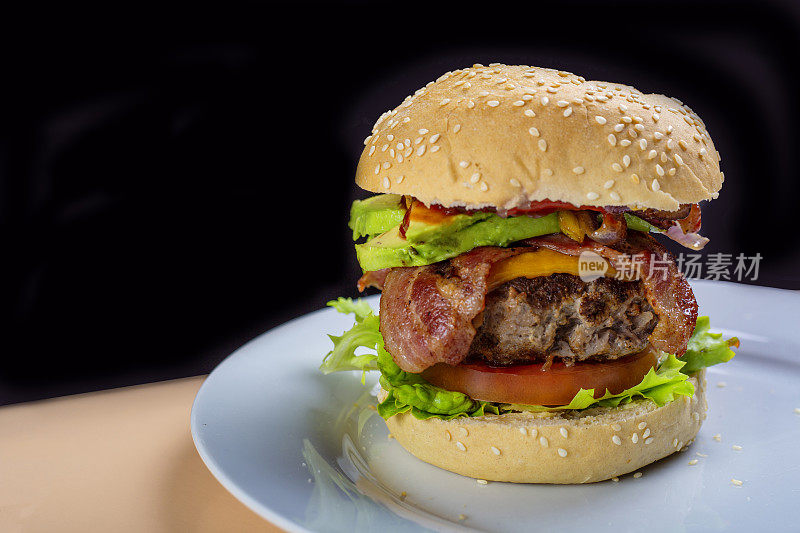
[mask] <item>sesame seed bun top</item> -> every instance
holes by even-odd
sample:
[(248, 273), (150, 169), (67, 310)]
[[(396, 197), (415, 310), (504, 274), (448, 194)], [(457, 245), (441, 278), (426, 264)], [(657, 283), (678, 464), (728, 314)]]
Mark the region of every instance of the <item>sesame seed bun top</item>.
[(450, 206), (514, 208), (538, 200), (564, 201), (577, 205), (645, 207), (673, 211), (683, 204), (716, 198), (724, 178), (719, 166), (720, 158), (702, 120), (682, 102), (659, 94), (644, 94), (629, 85), (591, 81), (567, 72), (526, 66), (492, 64), (487, 67), (479, 65), (447, 73), (405, 99), (400, 106), (381, 115), (367, 140), (357, 168), (356, 184), (369, 191), (412, 195), (427, 204)]

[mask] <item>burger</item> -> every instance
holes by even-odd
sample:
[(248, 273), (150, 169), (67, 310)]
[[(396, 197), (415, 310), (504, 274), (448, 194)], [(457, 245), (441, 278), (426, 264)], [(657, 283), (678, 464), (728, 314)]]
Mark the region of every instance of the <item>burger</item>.
[(659, 94), (645, 94), (627, 85), (587, 80), (568, 72), (520, 65), (476, 65), (443, 74), (380, 117), (366, 140), (356, 173), (356, 185), (375, 194), (352, 205), (350, 223), (362, 274), (357, 287), (381, 289), (379, 315), (363, 301), (342, 298), (329, 304), (356, 317), (353, 329), (332, 337), (334, 347), (321, 364), (322, 372), (353, 370), (380, 372), (377, 410), (400, 445), (421, 460), (456, 473), (480, 479), (527, 483), (592, 483), (631, 472), (691, 445), (706, 417), (705, 367), (731, 360), (737, 341), (710, 332), (708, 317), (699, 317), (695, 296), (672, 256), (659, 240), (670, 239), (695, 251), (703, 247), (700, 202), (716, 199), (724, 181), (719, 156), (701, 118), (682, 102)]

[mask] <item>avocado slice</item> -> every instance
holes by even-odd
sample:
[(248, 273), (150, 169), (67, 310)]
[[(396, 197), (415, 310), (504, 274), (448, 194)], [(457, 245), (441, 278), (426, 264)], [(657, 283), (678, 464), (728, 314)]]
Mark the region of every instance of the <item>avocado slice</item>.
[(352, 203), (350, 214), (350, 220), (348, 225), (353, 232), (353, 240), (357, 240), (362, 237), (370, 237), (384, 233), (402, 222), (406, 211), (401, 195), (391, 194), (381, 194), (362, 200), (357, 200)]
[[(426, 228), (424, 232), (417, 234), (417, 239), (403, 238), (399, 235), (399, 227), (394, 228), (355, 247), (358, 261), (365, 272), (384, 268), (406, 266), (422, 266), (454, 257), (479, 246), (507, 246), (513, 242), (536, 236), (560, 232), (557, 212), (538, 218), (523, 216), (504, 218), (488, 213), (482, 213), (480, 217), (463, 215), (477, 222), (453, 231), (453, 224), (448, 224), (438, 233), (432, 228)], [(424, 239), (418, 239), (420, 234), (429, 237)]]

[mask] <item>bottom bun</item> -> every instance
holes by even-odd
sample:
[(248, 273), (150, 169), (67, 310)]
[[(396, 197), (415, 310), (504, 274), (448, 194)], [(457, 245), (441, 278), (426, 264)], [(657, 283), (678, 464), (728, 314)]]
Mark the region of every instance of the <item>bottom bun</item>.
[[(437, 419), (418, 420), (409, 413), (395, 415), (386, 421), (392, 436), (409, 452), (425, 462), (459, 474), (479, 479), (521, 483), (542, 483), (565, 484), (598, 482), (631, 472), (680, 450), (692, 442), (706, 417), (705, 371), (702, 370), (688, 379), (695, 387), (694, 397), (681, 396), (660, 408), (651, 400), (637, 400), (616, 408), (593, 408), (580, 411), (567, 411), (536, 413), (514, 413), (448, 420)], [(381, 390), (381, 399), (387, 394)]]

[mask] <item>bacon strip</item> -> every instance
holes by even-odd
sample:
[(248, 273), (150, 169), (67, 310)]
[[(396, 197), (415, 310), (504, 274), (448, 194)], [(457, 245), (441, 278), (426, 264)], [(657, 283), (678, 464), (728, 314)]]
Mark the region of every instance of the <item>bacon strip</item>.
[[(648, 235), (638, 232), (630, 232), (626, 240), (619, 243), (613, 248), (588, 240), (578, 243), (560, 234), (528, 239), (515, 248), (481, 247), (444, 262), (421, 267), (393, 267), (388, 273), (380, 272), (373, 273), (372, 279), (376, 285), (384, 285), (380, 305), (380, 326), (387, 349), (402, 370), (417, 373), (437, 363), (458, 364), (464, 360), (476, 333), (473, 321), (483, 310), (488, 289), (487, 281), (492, 265), (506, 258), (541, 247), (578, 257), (583, 251), (592, 251), (609, 260), (616, 269), (631, 271), (631, 265), (638, 266), (631, 277), (641, 279), (649, 302), (659, 316), (658, 323), (649, 340), (655, 348), (681, 356), (685, 351), (697, 318), (697, 304), (691, 289), (667, 250)], [(372, 282), (368, 272), (363, 279), (365, 284)], [(636, 253), (636, 261), (630, 261)]]
[(530, 248), (518, 248), (480, 247), (447, 261), (422, 267), (394, 267), (386, 276), (380, 304), (380, 329), (387, 349), (401, 369), (417, 374), (432, 365), (441, 362), (453, 365), (460, 363), (466, 356), (476, 332), (472, 320), (483, 310), (487, 287), (487, 280), (492, 264)]
[[(587, 240), (582, 243), (577, 243), (560, 234), (556, 234), (529, 239), (523, 242), (528, 245), (548, 248), (569, 255), (580, 255), (583, 251), (590, 250), (610, 261), (617, 270), (630, 271), (632, 264), (636, 271), (635, 275), (643, 282), (648, 300), (659, 316), (659, 322), (652, 334), (650, 340), (654, 347), (660, 350), (680, 356), (685, 353), (688, 341), (695, 327), (698, 311), (698, 306), (690, 285), (679, 271), (673, 257), (667, 250), (650, 236), (639, 232), (631, 232), (625, 242), (619, 242), (616, 250)], [(631, 263), (631, 256), (635, 256), (635, 260)]]
[(388, 268), (378, 270), (365, 272), (358, 281), (357, 285), (359, 292), (363, 292), (368, 287), (373, 287), (383, 291), (384, 283), (387, 275), (391, 269)]

